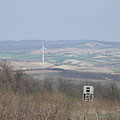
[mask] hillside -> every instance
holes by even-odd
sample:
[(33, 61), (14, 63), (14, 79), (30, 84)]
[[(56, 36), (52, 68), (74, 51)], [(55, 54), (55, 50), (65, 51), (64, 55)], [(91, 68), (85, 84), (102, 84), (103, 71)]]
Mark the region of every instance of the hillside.
[[(69, 79), (60, 78), (56, 79), (52, 78), (48, 78), (36, 79), (21, 71), (13, 71), (12, 68), (8, 62), (0, 62), (0, 120), (119, 120), (120, 118), (120, 90), (115, 83), (110, 83), (106, 85), (98, 83), (87, 81), (82, 82), (77, 84), (73, 82)], [(83, 101), (83, 86), (85, 85), (91, 85), (93, 86), (95, 91), (94, 96), (94, 101)], [(92, 73), (88, 73), (84, 74), (79, 75), (82, 77), (87, 77), (87, 75), (91, 76)], [(105, 77), (112, 77), (111, 75), (106, 76), (106, 74), (101, 75), (101, 79)], [(93, 78), (100, 77), (99, 73), (98, 75)], [(76, 73), (76, 78), (80, 76)], [(71, 71), (66, 71), (69, 72)]]
[(42, 55), (41, 54), (42, 41), (40, 40), (21, 40), (19, 41), (0, 41), (0, 59), (2, 60), (6, 60), (11, 61), (12, 64), (14, 64), (15, 69), (19, 69), (38, 68), (45, 68), (43, 67), (57, 68), (69, 70), (84, 71), (95, 72), (114, 73), (119, 73), (120, 71), (120, 52), (119, 54), (120, 48), (120, 43), (118, 42), (109, 42), (90, 40), (68, 40), (48, 41), (44, 41), (45, 47), (47, 48), (45, 51), (45, 63), (41, 62)]

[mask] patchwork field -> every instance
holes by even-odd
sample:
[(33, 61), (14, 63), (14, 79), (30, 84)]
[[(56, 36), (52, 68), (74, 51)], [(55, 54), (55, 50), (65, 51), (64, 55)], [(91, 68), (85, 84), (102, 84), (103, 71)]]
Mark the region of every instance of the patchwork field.
[(42, 53), (40, 49), (41, 49), (42, 45), (41, 46), (42, 41), (36, 40), (28, 40), (24, 41), (0, 41), (0, 59), (2, 60), (6, 60), (11, 61), (11, 63), (14, 67), (14, 69), (22, 69), (41, 68), (60, 68), (69, 70), (86, 71), (98, 72), (113, 73), (120, 73), (120, 52), (119, 54), (120, 48), (120, 43), (110, 42), (82, 40), (64, 41), (44, 41), (46, 49), (45, 52), (45, 63), (42, 63)]

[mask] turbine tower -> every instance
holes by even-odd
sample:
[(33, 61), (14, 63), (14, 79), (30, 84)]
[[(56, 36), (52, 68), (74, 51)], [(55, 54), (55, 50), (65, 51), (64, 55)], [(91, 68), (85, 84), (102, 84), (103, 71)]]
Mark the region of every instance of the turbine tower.
[(46, 61), (45, 60), (45, 50), (46, 48), (44, 46), (44, 42), (42, 40), (42, 49), (41, 47), (42, 53), (42, 62)]

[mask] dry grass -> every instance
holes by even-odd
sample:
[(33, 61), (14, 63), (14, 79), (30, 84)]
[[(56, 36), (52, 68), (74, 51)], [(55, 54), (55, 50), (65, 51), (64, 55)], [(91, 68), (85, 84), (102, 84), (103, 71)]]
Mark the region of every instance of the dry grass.
[(55, 66), (53, 64), (45, 62), (46, 63), (38, 62), (23, 62), (11, 61), (11, 65), (12, 65), (14, 70), (24, 69), (28, 69), (33, 68), (31, 69), (42, 68), (52, 68)]
[(38, 93), (29, 95), (18, 95), (11, 92), (10, 93), (6, 92), (0, 92), (0, 120), (120, 120), (120, 103), (107, 101), (100, 101), (96, 100), (93, 102), (89, 103), (87, 102), (85, 103), (80, 100), (71, 98), (63, 95), (59, 93), (52, 94), (45, 92)]

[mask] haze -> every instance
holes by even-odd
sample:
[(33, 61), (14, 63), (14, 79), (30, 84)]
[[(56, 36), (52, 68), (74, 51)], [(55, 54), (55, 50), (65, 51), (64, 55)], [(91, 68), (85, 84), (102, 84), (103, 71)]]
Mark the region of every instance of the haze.
[(83, 39), (113, 41), (119, 41), (120, 43), (120, 37), (119, 33), (120, 31), (120, 0), (0, 0), (0, 40), (13, 40), (34, 39), (59, 40), (68, 40)]

